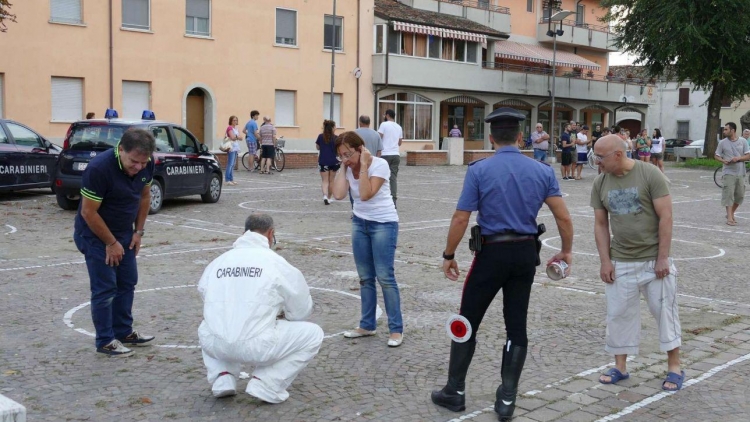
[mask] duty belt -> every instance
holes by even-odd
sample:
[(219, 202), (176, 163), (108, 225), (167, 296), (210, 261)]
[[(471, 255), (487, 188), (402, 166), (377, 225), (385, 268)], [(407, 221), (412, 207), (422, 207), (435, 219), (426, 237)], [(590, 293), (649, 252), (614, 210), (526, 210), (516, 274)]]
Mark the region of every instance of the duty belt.
[(482, 236), (482, 243), (485, 244), (498, 243), (511, 242), (515, 242), (535, 239), (534, 235), (521, 234), (515, 233), (502, 233), (492, 235)]

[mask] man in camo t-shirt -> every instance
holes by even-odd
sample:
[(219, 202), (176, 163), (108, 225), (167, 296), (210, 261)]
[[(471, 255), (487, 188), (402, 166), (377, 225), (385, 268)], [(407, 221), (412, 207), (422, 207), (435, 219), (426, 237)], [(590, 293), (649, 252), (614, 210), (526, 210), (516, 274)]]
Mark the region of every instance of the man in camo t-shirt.
[[(614, 384), (629, 377), (626, 368), (627, 354), (637, 354), (640, 335), (640, 293), (642, 292), (650, 310), (658, 325), (660, 351), (667, 352), (668, 374), (662, 385), (663, 390), (676, 391), (682, 387), (685, 372), (680, 369), (679, 347), (681, 343), (681, 331), (676, 298), (676, 270), (670, 256), (672, 233), (672, 202), (666, 178), (656, 166), (626, 158), (626, 143), (615, 134), (599, 138), (595, 146), (595, 159), (602, 172), (594, 181), (591, 194), (591, 202), (595, 215), (595, 239), (601, 262), (600, 277), (604, 281), (607, 306), (606, 351), (615, 355), (615, 366), (602, 375), (598, 381), (605, 384)], [(610, 241), (610, 226), (613, 237)]]

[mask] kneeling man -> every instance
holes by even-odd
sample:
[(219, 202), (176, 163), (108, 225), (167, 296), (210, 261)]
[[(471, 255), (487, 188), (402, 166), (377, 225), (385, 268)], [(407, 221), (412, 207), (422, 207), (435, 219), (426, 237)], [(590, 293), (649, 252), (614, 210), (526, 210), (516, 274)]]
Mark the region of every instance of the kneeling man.
[[(242, 363), (256, 366), (246, 389), (247, 393), (269, 403), (281, 403), (289, 397), (287, 389), (297, 376), (317, 354), (323, 339), (323, 331), (318, 325), (302, 321), (311, 314), (313, 303), (303, 274), (271, 249), (275, 239), (273, 221), (269, 215), (253, 214), (245, 222), (245, 233), (234, 243), (233, 248), (211, 262), (202, 275), (198, 288), (204, 302), (204, 319), (198, 331), (208, 378), (215, 398), (236, 395), (236, 380)], [(282, 311), (285, 319), (276, 319)]]

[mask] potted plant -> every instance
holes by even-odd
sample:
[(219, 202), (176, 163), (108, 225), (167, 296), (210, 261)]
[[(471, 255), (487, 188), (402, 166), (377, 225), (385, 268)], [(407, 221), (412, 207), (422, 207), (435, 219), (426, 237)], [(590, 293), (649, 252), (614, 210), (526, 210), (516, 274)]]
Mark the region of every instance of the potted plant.
[(588, 70), (588, 73), (587, 71), (586, 75), (588, 78), (592, 78), (592, 79), (594, 78), (594, 74), (593, 70)]
[(582, 73), (582, 68), (580, 67), (574, 67), (573, 70), (573, 74), (574, 72), (575, 76), (580, 77)]
[(613, 79), (614, 75), (614, 72), (611, 70), (609, 70), (606, 75), (608, 80), (609, 80)]

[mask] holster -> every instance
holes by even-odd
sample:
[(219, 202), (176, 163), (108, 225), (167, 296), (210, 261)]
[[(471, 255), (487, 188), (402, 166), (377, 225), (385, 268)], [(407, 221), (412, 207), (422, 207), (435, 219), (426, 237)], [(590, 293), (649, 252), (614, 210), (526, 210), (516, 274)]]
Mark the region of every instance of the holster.
[(471, 228), (470, 232), (469, 247), (470, 251), (474, 252), (475, 256), (479, 254), (482, 250), (482, 246), (481, 229), (479, 225), (476, 225)]
[(541, 261), (540, 254), (542, 246), (542, 242), (540, 238), (542, 234), (546, 233), (546, 226), (542, 223), (537, 226), (537, 232), (535, 236), (537, 251), (537, 257), (536, 264), (537, 266), (541, 265)]

